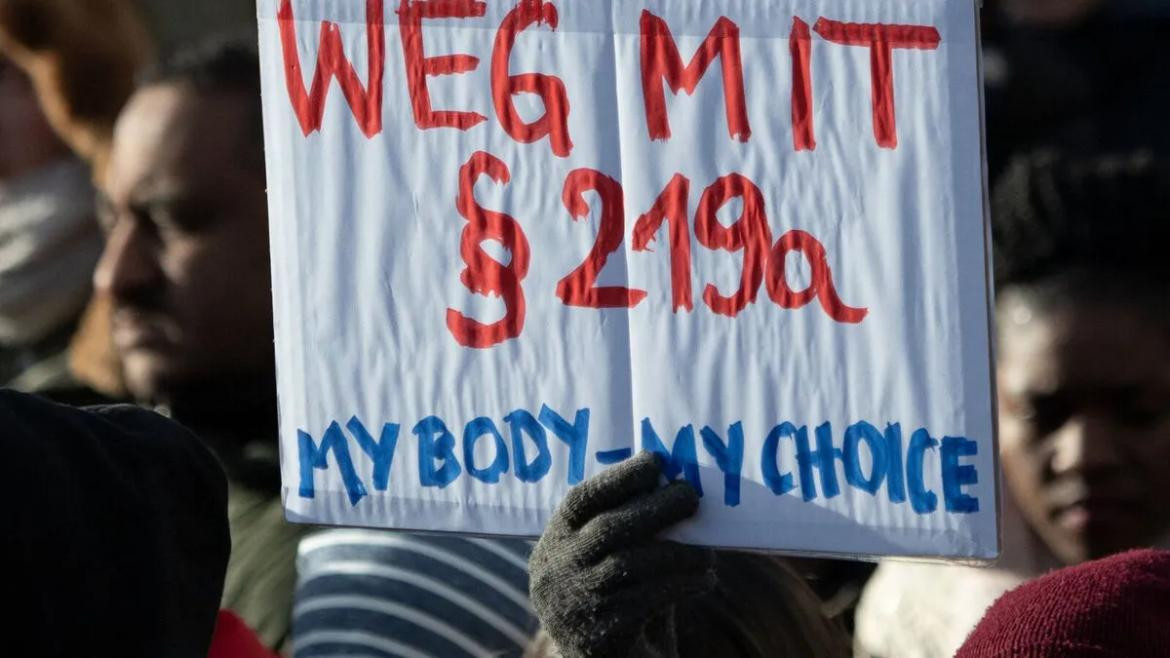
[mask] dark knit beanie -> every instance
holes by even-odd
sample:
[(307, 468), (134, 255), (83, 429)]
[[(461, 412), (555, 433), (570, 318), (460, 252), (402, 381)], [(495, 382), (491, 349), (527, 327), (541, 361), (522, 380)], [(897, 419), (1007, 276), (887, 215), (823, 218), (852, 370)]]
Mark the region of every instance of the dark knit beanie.
[(955, 658), (1138, 658), (1170, 656), (1170, 551), (1140, 550), (1056, 571), (1025, 584), (1001, 597), (991, 608), (958, 652)]

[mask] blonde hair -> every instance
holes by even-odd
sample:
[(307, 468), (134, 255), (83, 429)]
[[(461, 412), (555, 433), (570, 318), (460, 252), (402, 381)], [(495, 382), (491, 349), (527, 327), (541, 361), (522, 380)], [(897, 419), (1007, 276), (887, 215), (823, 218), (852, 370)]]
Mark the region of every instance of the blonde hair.
[[(674, 609), (673, 637), (662, 639), (665, 646), (677, 646), (677, 656), (702, 658), (773, 658), (835, 658), (849, 656), (849, 640), (842, 627), (824, 613), (822, 603), (801, 577), (792, 570), (784, 560), (772, 556), (730, 551), (717, 551), (715, 565), (717, 584), (713, 591), (701, 597), (677, 604)], [(555, 643), (542, 629), (534, 637), (524, 654), (525, 658), (561, 658)]]

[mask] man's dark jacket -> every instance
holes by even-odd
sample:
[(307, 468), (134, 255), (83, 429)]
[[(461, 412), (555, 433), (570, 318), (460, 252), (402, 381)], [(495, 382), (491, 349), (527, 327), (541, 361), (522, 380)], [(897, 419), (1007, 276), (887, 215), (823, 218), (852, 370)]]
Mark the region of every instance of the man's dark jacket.
[(1, 593), (7, 612), (0, 614), (0, 654), (17, 656), (206, 656), (218, 609), (230, 544), (226, 512), (226, 481), (216, 459), (189, 430), (150, 411), (126, 406), (74, 409), (12, 391), (0, 390), (0, 491), (5, 530), (0, 535)]

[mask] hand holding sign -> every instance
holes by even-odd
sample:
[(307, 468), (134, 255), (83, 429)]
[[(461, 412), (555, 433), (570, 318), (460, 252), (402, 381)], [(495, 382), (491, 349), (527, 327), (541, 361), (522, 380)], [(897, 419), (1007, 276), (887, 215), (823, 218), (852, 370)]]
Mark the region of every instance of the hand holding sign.
[(660, 488), (661, 467), (656, 455), (644, 453), (573, 489), (562, 503), (530, 557), (532, 603), (548, 633), (566, 658), (588, 655), (636, 656), (646, 626), (663, 622), (675, 604), (705, 593), (714, 588), (713, 550), (658, 540), (655, 536), (698, 511), (699, 497), (685, 480)]
[(695, 512), (698, 502), (695, 490), (682, 481), (661, 488), (662, 462), (645, 453), (590, 480), (568, 493), (530, 558), (531, 598), (543, 628), (565, 658), (592, 656), (728, 656), (747, 657), (802, 656), (847, 656), (849, 643), (842, 629), (823, 614), (821, 601), (799, 576), (781, 560), (762, 555), (700, 548), (662, 540), (656, 536)]

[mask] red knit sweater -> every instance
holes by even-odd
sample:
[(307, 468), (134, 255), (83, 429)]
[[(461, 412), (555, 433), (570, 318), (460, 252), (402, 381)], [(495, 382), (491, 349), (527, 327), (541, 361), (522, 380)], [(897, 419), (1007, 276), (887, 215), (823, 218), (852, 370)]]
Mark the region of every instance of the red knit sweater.
[(1170, 656), (1170, 551), (1141, 550), (1127, 553), (1053, 572), (1007, 593), (997, 601), (957, 653), (956, 658), (1158, 658)]

